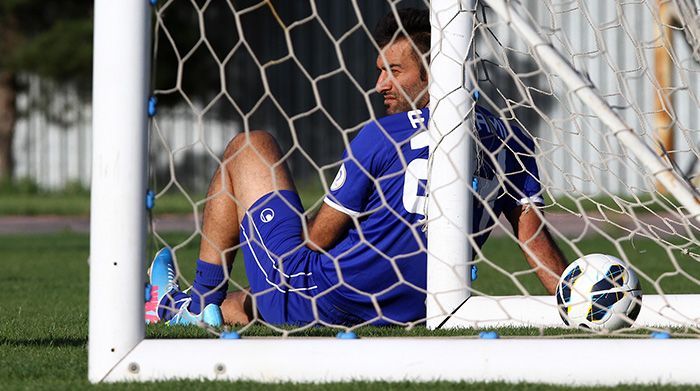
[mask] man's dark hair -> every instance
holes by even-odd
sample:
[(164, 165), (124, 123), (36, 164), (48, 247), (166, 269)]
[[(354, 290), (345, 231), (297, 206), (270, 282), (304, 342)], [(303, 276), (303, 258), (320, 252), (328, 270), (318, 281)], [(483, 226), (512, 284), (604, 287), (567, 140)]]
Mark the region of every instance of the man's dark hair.
[[(425, 9), (407, 8), (397, 10), (398, 20), (394, 13), (390, 12), (384, 17), (379, 22), (375, 28), (374, 34), (374, 38), (380, 48), (383, 48), (390, 43), (398, 42), (402, 39), (410, 39), (413, 43), (420, 53), (414, 53), (414, 57), (421, 67), (421, 78), (425, 79), (426, 74), (421, 57), (429, 52), (431, 43), (430, 34), (431, 30), (429, 10)], [(428, 57), (425, 61), (429, 61)]]

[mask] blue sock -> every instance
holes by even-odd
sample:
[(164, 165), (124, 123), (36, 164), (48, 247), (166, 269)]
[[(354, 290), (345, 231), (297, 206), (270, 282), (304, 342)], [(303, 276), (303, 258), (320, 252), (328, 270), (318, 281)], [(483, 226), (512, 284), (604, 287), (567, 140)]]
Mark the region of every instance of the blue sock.
[[(220, 305), (225, 299), (228, 286), (227, 282), (223, 284), (225, 277), (224, 269), (221, 265), (217, 265), (198, 260), (196, 267), (196, 273), (192, 288), (189, 292), (192, 300), (189, 306), (190, 313), (199, 314), (204, 307), (212, 303)], [(221, 283), (222, 287), (218, 287)]]
[(170, 320), (174, 316), (185, 301), (190, 296), (184, 292), (178, 291), (174, 291), (164, 297), (159, 304), (158, 311), (158, 315), (160, 319), (165, 321)]

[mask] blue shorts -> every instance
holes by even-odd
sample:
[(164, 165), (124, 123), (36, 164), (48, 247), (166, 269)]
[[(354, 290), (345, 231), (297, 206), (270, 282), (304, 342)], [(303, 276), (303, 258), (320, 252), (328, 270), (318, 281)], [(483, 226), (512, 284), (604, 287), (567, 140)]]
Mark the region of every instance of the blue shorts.
[[(347, 323), (323, 297), (315, 297), (321, 293), (314, 279), (314, 273), (320, 273), (321, 255), (305, 246), (303, 230), (303, 209), (300, 198), (294, 191), (283, 190), (267, 194), (260, 198), (250, 207), (241, 223), (241, 231), (240, 236), (247, 277), (253, 294), (255, 307), (265, 321), (274, 324), (307, 324), (319, 321), (335, 324)], [(317, 310), (314, 314), (314, 302)]]

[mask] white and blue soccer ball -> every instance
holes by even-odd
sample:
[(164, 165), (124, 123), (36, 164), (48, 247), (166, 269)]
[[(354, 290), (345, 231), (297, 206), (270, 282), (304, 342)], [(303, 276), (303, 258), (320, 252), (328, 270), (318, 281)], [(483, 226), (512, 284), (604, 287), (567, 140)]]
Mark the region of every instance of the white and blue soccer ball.
[(577, 259), (568, 266), (560, 278), (556, 292), (556, 296), (560, 315), (566, 324), (571, 326), (587, 328), (600, 331), (612, 331), (631, 326), (636, 319), (641, 308), (642, 292), (639, 280), (634, 272), (625, 262), (611, 255), (597, 254), (590, 254)]

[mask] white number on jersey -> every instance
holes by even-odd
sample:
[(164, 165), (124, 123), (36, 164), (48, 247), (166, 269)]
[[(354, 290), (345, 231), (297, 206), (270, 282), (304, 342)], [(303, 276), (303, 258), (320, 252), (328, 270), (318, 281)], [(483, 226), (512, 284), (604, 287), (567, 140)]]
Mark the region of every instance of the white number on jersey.
[[(408, 212), (423, 215), (426, 202), (427, 202), (427, 196), (418, 196), (419, 185), (421, 181), (426, 181), (428, 177), (428, 159), (416, 158), (409, 163), (404, 174), (403, 201), (404, 209)], [(414, 136), (410, 141), (411, 150), (419, 150), (429, 146), (429, 135), (427, 131), (422, 131)]]

